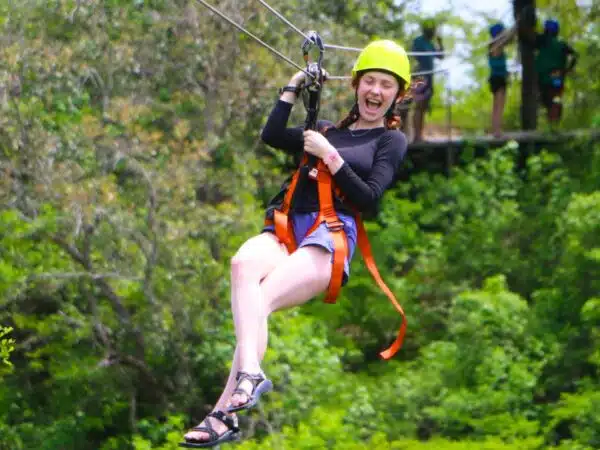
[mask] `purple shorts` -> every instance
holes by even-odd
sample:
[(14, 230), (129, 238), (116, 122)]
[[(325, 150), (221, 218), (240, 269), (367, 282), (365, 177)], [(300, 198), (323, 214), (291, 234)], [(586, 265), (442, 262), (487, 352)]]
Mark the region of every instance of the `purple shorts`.
[[(332, 253), (332, 263), (333, 261), (334, 244), (329, 232), (325, 223), (321, 223), (317, 229), (308, 236), (306, 234), (312, 226), (318, 215), (317, 211), (312, 213), (295, 213), (290, 215), (293, 225), (294, 235), (299, 248), (312, 245), (321, 247)], [(342, 285), (346, 284), (349, 278), (349, 264), (353, 256), (355, 250), (357, 239), (357, 228), (355, 220), (352, 216), (338, 213), (338, 217), (344, 224), (344, 230), (347, 236), (348, 254), (344, 266), (344, 273)], [(274, 225), (267, 225), (261, 230), (274, 233)]]
[(433, 81), (431, 76), (425, 76), (417, 85), (413, 92), (413, 96), (416, 102), (425, 103), (429, 102), (433, 95), (433, 85), (432, 81)]

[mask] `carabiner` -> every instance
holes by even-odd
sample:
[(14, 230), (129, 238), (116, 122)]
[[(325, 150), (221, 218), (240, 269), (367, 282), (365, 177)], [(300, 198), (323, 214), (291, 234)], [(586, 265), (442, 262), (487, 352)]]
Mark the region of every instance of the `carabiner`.
[[(324, 51), (324, 45), (322, 39), (316, 31), (309, 31), (302, 45), (302, 49), (304, 60), (307, 65), (306, 69), (307, 75), (305, 81), (303, 93), (303, 101), (307, 112), (307, 116), (305, 124), (305, 129), (316, 130), (317, 120), (318, 113), (320, 109), (320, 95), (323, 84), (324, 78), (322, 67), (322, 63)], [(315, 46), (318, 50), (318, 56), (315, 61), (310, 59), (310, 52)]]
[(309, 53), (311, 49), (315, 46), (317, 47), (319, 52), (317, 60), (318, 67), (320, 68), (322, 63), (323, 56), (324, 50), (324, 45), (322, 40), (319, 34), (315, 31), (309, 31), (306, 36), (307, 36), (302, 45), (302, 49), (305, 63), (308, 65), (310, 63), (309, 58)]

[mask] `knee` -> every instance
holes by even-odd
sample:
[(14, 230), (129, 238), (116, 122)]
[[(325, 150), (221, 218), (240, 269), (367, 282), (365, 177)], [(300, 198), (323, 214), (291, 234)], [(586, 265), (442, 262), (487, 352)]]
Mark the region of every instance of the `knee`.
[(260, 274), (257, 268), (259, 262), (254, 258), (237, 254), (231, 259), (231, 275), (233, 279), (246, 279), (256, 277), (260, 277)]
[(277, 310), (274, 305), (275, 305), (274, 299), (265, 294), (264, 290), (262, 291), (263, 297), (263, 308), (262, 315), (261, 319), (268, 320), (271, 315)]

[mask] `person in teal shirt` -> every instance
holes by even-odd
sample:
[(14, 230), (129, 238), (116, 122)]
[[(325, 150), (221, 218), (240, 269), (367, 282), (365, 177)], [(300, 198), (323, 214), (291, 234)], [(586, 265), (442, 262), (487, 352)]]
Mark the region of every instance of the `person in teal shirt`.
[(549, 19), (544, 22), (543, 33), (536, 33), (535, 28), (535, 16), (530, 12), (531, 21), (522, 20), (521, 35), (523, 39), (536, 49), (535, 69), (537, 73), (537, 84), (540, 102), (545, 107), (548, 121), (551, 126), (559, 122), (562, 116), (562, 98), (564, 91), (564, 83), (566, 75), (574, 69), (578, 56), (576, 51), (564, 41), (558, 37), (560, 26), (558, 21), (554, 19)]
[(488, 59), (488, 63), (490, 71), (489, 82), (490, 89), (493, 95), (492, 115), (491, 119), (492, 131), (494, 137), (498, 138), (502, 137), (502, 121), (506, 99), (506, 94), (508, 82), (508, 73), (506, 53), (504, 47), (516, 34), (516, 28), (506, 29), (503, 23), (499, 22), (491, 26), (489, 30), (492, 40), (489, 46)]
[(423, 140), (423, 130), (425, 122), (425, 114), (430, 108), (431, 98), (433, 95), (433, 81), (434, 59), (437, 58), (442, 59), (444, 50), (441, 38), (436, 35), (436, 26), (435, 21), (431, 19), (427, 19), (422, 22), (422, 34), (413, 40), (411, 51), (418, 53), (429, 53), (424, 55), (420, 54), (414, 55), (417, 62), (416, 72), (427, 72), (421, 76), (422, 82), (415, 90), (414, 94), (415, 104), (415, 108), (413, 116), (413, 127), (414, 133), (413, 142), (418, 142)]
[(535, 48), (537, 49), (536, 62), (535, 61), (538, 78), (538, 86), (542, 105), (546, 108), (548, 121), (552, 124), (560, 121), (562, 114), (562, 97), (564, 90), (564, 80), (567, 74), (573, 70), (577, 62), (577, 54), (575, 50), (564, 41), (558, 38), (560, 28), (558, 21), (551, 19), (545, 21), (543, 34), (539, 34), (535, 35)]

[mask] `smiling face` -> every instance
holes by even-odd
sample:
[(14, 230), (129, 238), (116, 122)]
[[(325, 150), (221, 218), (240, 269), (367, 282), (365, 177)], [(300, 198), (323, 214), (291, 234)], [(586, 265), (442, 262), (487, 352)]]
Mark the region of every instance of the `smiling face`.
[(388, 73), (376, 71), (368, 71), (361, 76), (357, 88), (357, 96), (360, 118), (356, 124), (356, 128), (371, 128), (383, 126), (385, 114), (394, 102), (399, 92), (400, 87), (396, 77)]

